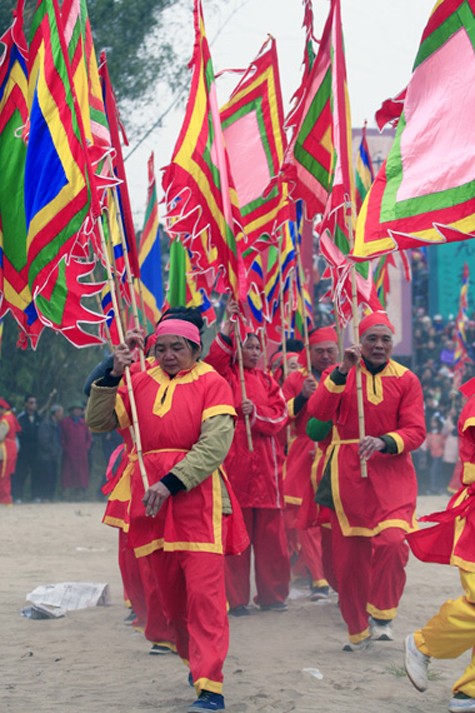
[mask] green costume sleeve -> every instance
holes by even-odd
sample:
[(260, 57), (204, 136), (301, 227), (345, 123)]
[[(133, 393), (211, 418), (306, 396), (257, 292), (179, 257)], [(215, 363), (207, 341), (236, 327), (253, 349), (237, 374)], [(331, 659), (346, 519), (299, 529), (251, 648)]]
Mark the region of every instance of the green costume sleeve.
[(331, 429), (333, 424), (332, 421), (322, 421), (313, 417), (308, 420), (306, 427), (306, 433), (312, 440), (317, 441), (321, 441), (327, 436)]

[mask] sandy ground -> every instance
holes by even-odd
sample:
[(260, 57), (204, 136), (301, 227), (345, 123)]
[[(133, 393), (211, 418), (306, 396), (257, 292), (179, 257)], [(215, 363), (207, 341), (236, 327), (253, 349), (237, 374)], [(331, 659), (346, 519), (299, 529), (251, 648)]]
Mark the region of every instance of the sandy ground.
[[(120, 576), (116, 562), (117, 532), (100, 523), (103, 507), (101, 503), (19, 505), (0, 510), (0, 657), (0, 711), (14, 713), (67, 711), (71, 713), (134, 713), (152, 711), (183, 713), (194, 697), (192, 689), (187, 686), (187, 671), (176, 656), (149, 656), (149, 643), (123, 623), (127, 612), (123, 604)], [(402, 644), (404, 636), (426, 620), (446, 598), (459, 595), (458, 574), (453, 568), (421, 563), (411, 557), (407, 585), (395, 628), (395, 642), (376, 642), (371, 650), (357, 655), (340, 652), (346, 638), (335, 597), (329, 603), (313, 603), (303, 598), (290, 601), (288, 613), (254, 613), (249, 617), (231, 620), (231, 645), (225, 669), (225, 693), (228, 713), (313, 713), (317, 711), (340, 713), (434, 713), (446, 711), (451, 685), (469, 659), (433, 662), (429, 691), (420, 695), (405, 678), (402, 663)], [(65, 581), (108, 582), (113, 605), (69, 613), (65, 618), (54, 620), (29, 620), (20, 615), (27, 593), (38, 585)], [(422, 497), (419, 504), (419, 514), (445, 507), (445, 497)], [(306, 668), (318, 669), (322, 677), (317, 679), (302, 671)]]

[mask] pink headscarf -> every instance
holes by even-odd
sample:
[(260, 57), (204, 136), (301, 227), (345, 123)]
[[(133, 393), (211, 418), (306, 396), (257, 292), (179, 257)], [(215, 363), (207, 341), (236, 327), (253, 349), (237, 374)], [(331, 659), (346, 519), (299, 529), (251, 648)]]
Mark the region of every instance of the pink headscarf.
[(155, 333), (155, 338), (164, 335), (177, 335), (189, 340), (195, 344), (200, 345), (200, 333), (198, 327), (194, 324), (186, 320), (169, 318), (171, 319), (166, 319), (160, 322), (156, 328)]

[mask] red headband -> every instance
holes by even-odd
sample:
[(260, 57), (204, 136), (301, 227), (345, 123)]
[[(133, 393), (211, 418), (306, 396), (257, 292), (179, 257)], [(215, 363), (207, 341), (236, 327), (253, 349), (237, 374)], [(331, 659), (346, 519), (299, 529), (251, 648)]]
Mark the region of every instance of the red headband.
[(166, 319), (160, 322), (155, 331), (155, 338), (164, 335), (177, 335), (189, 340), (198, 345), (200, 345), (200, 333), (198, 327), (194, 324), (188, 321), (180, 319)]
[(395, 329), (393, 325), (390, 321), (386, 312), (380, 311), (375, 311), (364, 317), (359, 324), (359, 337), (361, 338), (366, 331), (372, 327), (377, 326), (385, 326), (389, 328), (394, 335)]
[(324, 327), (316, 330), (309, 336), (309, 344), (311, 345), (326, 341), (330, 341), (336, 344), (338, 343), (338, 339), (336, 331), (333, 327)]
[(0, 398), (0, 408), (2, 408), (6, 410), (9, 410), (11, 407), (9, 403), (5, 400), (2, 398)]

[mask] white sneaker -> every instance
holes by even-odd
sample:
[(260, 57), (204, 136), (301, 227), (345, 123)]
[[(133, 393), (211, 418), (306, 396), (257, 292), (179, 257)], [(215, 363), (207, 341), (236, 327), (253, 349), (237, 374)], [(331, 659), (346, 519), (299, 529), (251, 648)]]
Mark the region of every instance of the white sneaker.
[(385, 624), (378, 623), (371, 618), (370, 623), (371, 638), (376, 641), (393, 641), (394, 637), (392, 628), (391, 621), (387, 621)]
[(455, 697), (450, 700), (448, 708), (449, 713), (475, 713), (475, 698), (457, 698)]
[(347, 652), (361, 652), (370, 648), (372, 644), (371, 637), (368, 637), (357, 643), (353, 643), (349, 642), (343, 647), (342, 651)]
[(430, 658), (419, 651), (415, 643), (413, 634), (409, 634), (405, 640), (405, 670), (408, 677), (417, 690), (422, 692), (426, 690), (428, 686), (428, 667), (430, 662)]

